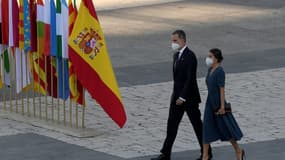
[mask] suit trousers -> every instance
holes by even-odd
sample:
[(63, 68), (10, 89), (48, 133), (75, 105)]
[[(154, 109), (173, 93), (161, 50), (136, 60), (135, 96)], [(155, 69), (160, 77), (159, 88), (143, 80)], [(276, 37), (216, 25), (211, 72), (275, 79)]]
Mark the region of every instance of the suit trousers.
[(176, 138), (179, 125), (183, 117), (185, 111), (187, 114), (189, 119), (192, 124), (194, 130), (200, 146), (201, 148), (201, 154), (203, 146), (202, 141), (202, 126), (203, 128), (201, 117), (201, 113), (199, 108), (199, 104), (184, 104), (180, 106), (175, 105), (177, 104), (171, 103), (170, 107), (168, 120), (167, 125), (167, 133), (165, 141), (161, 151), (164, 155), (169, 156), (171, 155), (172, 147)]

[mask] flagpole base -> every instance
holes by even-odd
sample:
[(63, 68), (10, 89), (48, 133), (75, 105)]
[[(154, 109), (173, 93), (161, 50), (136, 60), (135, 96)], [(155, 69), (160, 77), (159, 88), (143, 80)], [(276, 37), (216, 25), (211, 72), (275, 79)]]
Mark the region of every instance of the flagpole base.
[(38, 117), (30, 117), (24, 116), (16, 113), (12, 113), (3, 111), (1, 112), (0, 113), (0, 118), (16, 121), (20, 122), (41, 128), (48, 129), (62, 134), (79, 138), (87, 138), (99, 136), (105, 134), (102, 132), (100, 132), (95, 129), (91, 128), (77, 128), (65, 127), (63, 123), (57, 124), (59, 123), (55, 123), (52, 121), (53, 120), (47, 121)]

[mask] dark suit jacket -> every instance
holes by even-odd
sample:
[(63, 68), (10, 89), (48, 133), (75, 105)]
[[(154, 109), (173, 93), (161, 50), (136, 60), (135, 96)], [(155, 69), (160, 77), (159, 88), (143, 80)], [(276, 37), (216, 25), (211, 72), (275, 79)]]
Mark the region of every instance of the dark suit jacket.
[(171, 101), (171, 103), (175, 103), (176, 100), (180, 97), (184, 98), (186, 100), (186, 104), (199, 104), (201, 101), (201, 99), (197, 82), (197, 76), (196, 78), (197, 68), (197, 59), (194, 53), (187, 47), (186, 47), (178, 61), (178, 58), (179, 52), (175, 53), (173, 59), (174, 59), (173, 64), (173, 76), (174, 84), (172, 96)]

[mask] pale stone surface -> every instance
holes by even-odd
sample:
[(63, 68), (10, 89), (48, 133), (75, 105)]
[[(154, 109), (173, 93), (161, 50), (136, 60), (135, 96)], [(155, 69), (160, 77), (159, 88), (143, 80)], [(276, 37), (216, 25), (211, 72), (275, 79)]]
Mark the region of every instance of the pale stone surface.
[[(95, 7), (99, 10), (108, 10), (122, 8), (135, 7), (140, 6), (151, 5), (167, 3), (171, 2), (184, 1), (182, 0), (93, 0)], [(77, 0), (77, 4), (79, 4), (80, 0)]]
[[(114, 155), (118, 155), (125, 158), (156, 154), (158, 153), (165, 137), (166, 130), (166, 121), (168, 116), (169, 100), (172, 88), (172, 82), (161, 83), (120, 88), (128, 116), (128, 122), (124, 129), (119, 129), (106, 115), (100, 107), (94, 105), (94, 101), (89, 97), (87, 99), (87, 127), (96, 129), (102, 134), (92, 138), (78, 138), (66, 135), (46, 129), (36, 127), (6, 119), (1, 119), (0, 124), (0, 135), (11, 135), (21, 133), (34, 133), (48, 136), (65, 142), (82, 146), (94, 150), (103, 152)], [(231, 74), (227, 75), (226, 92), (228, 101), (232, 103), (234, 114), (242, 129), (245, 136), (240, 143), (248, 143), (274, 139), (285, 138), (285, 110), (283, 109), (285, 102), (284, 96), (285, 94), (285, 68), (245, 73)], [(174, 151), (181, 151), (199, 148), (192, 128), (186, 115), (185, 116), (181, 123), (176, 142), (174, 146)], [(204, 84), (205, 78), (198, 79), (203, 101), (204, 102), (200, 105), (203, 112), (207, 92)], [(213, 146), (228, 145), (227, 143), (216, 142)]]

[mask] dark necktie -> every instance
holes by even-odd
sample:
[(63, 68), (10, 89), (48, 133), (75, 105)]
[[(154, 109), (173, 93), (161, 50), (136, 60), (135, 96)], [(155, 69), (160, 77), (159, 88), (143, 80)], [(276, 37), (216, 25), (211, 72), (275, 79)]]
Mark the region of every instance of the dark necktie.
[(180, 58), (179, 57), (179, 53), (181, 52), (177, 52), (175, 58), (174, 65), (175, 69)]

